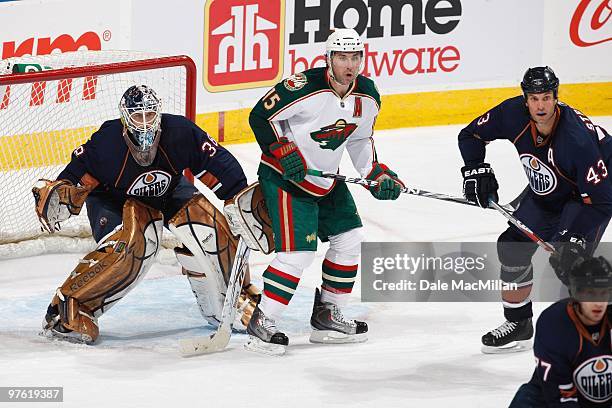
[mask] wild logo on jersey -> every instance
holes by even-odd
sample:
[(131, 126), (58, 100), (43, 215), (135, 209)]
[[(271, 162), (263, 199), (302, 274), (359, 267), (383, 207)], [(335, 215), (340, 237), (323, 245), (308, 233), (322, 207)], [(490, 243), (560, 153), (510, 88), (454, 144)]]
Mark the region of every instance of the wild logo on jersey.
[(357, 127), (357, 125), (353, 123), (348, 123), (342, 119), (338, 119), (335, 124), (323, 127), (319, 131), (311, 132), (310, 134), (312, 139), (319, 144), (322, 149), (326, 149), (335, 150), (344, 143)]
[(166, 172), (159, 170), (149, 171), (138, 176), (127, 191), (128, 194), (133, 196), (148, 197), (155, 197), (162, 196), (168, 189), (172, 177)]
[(521, 154), (520, 159), (525, 172), (529, 180), (530, 186), (533, 192), (539, 195), (545, 195), (551, 193), (557, 185), (557, 179), (554, 171), (543, 162), (535, 156), (530, 154)]
[(301, 73), (296, 73), (283, 81), (284, 87), (291, 91), (296, 91), (304, 87), (308, 83), (307, 78), (305, 74)]
[(606, 402), (612, 398), (612, 356), (606, 355), (591, 358), (587, 360), (574, 371), (574, 383), (582, 395), (590, 401), (598, 403)]

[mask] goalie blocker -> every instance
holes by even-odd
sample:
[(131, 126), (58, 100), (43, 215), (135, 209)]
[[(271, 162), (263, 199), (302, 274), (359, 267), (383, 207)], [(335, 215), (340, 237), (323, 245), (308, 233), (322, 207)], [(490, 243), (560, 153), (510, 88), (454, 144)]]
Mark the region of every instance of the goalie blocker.
[(241, 236), (250, 249), (263, 252), (265, 254), (269, 254), (274, 251), (275, 247), (272, 227), (272, 223), (259, 182), (255, 182), (238, 193), (233, 199), (229, 200), (225, 203), (224, 210), (225, 216), (233, 234), (237, 236)]

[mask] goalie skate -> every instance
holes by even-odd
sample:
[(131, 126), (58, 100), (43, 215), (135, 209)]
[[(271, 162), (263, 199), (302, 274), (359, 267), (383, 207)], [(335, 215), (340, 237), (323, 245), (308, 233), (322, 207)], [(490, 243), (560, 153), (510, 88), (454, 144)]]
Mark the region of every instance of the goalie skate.
[(482, 337), (482, 341), (483, 345), (481, 351), (486, 354), (499, 354), (526, 351), (532, 348), (533, 327), (531, 318), (515, 322), (506, 321), (497, 328), (489, 332)]
[(367, 341), (368, 325), (364, 322), (353, 320), (346, 320), (338, 306), (332, 303), (327, 303), (321, 302), (321, 293), (317, 287), (315, 294), (315, 298), (311, 320), (312, 332), (310, 338), (310, 342), (315, 343), (337, 344), (350, 343), (358, 343)]
[[(94, 339), (87, 334), (74, 331), (66, 328), (62, 325), (57, 305), (49, 305), (47, 312), (42, 323), (42, 330), (38, 335), (54, 340), (64, 341), (72, 343), (92, 345), (94, 343)], [(97, 319), (91, 319), (92, 323), (97, 324)]]

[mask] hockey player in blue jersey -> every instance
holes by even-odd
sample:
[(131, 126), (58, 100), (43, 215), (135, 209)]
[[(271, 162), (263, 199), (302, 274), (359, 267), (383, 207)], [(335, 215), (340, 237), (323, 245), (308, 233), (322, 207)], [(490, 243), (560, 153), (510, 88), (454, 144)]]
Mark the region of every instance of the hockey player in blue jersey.
[[(232, 155), (192, 122), (181, 116), (162, 113), (160, 100), (152, 89), (144, 85), (127, 88), (119, 104), (120, 118), (105, 122), (86, 143), (74, 150), (71, 160), (55, 181), (39, 180), (33, 189), (37, 214), (44, 228), (52, 233), (59, 228), (59, 223), (78, 213), (85, 202), (93, 235), (99, 246), (82, 259), (52, 299), (43, 322), (43, 335), (90, 343), (96, 342), (99, 332), (97, 319), (136, 285), (150, 267), (159, 248), (163, 226), (167, 226), (185, 246), (175, 249), (177, 258), (189, 280), (201, 312), (207, 321), (213, 325), (218, 322), (223, 303), (226, 284), (238, 241), (231, 233), (224, 217), (182, 174), (187, 168), (222, 200), (229, 199), (246, 186), (246, 178), (240, 165)], [(257, 290), (251, 285), (242, 296), (252, 298), (247, 308), (254, 309)]]
[[(612, 184), (607, 174), (612, 152), (612, 139), (604, 129), (595, 125), (582, 113), (558, 101), (559, 80), (548, 66), (527, 69), (521, 84), (523, 95), (508, 99), (471, 122), (459, 135), (459, 146), (465, 165), (462, 169), (464, 193), (467, 199), (487, 208), (490, 199), (497, 201), (498, 184), (491, 165), (485, 162), (485, 148), (487, 143), (497, 139), (506, 139), (514, 144), (529, 181), (529, 191), (522, 199), (514, 215), (544, 240), (554, 242), (558, 251), (549, 259), (558, 274), (567, 274), (574, 262), (582, 255), (591, 254), (602, 235), (612, 213)], [(501, 280), (518, 284), (518, 290), (505, 290), (501, 292), (506, 322), (482, 337), (483, 353), (524, 350), (529, 347), (533, 332), (530, 295), (533, 275), (531, 259), (538, 246), (511, 224), (498, 238), (498, 255), (501, 265)]]
[(567, 282), (571, 298), (555, 303), (542, 312), (537, 321), (534, 350), (536, 361), (536, 368), (530, 381), (519, 388), (509, 408), (532, 408), (547, 407), (580, 408), (612, 407), (612, 380), (611, 313), (607, 303), (611, 300), (610, 292), (612, 288), (612, 266), (602, 257), (577, 262), (567, 277), (560, 276)]

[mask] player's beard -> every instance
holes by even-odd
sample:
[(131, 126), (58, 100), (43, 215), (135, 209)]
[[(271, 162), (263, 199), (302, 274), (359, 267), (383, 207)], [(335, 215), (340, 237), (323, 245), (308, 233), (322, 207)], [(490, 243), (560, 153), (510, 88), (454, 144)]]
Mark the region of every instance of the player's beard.
[(343, 73), (339, 75), (332, 71), (333, 73), (333, 80), (339, 84), (343, 86), (347, 86), (349, 85), (355, 80), (356, 74), (355, 72), (351, 72), (350, 78), (349, 76), (347, 76), (348, 72), (346, 71)]

